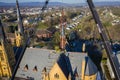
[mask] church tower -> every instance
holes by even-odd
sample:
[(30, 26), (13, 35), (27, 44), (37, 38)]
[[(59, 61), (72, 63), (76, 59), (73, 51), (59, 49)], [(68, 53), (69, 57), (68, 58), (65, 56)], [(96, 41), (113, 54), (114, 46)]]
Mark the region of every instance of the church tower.
[(15, 32), (16, 42), (16, 46), (19, 47), (23, 44), (24, 40), (24, 29), (22, 21), (22, 17), (21, 16), (19, 7), (18, 0), (16, 0), (17, 16), (18, 26), (18, 31)]
[(15, 58), (14, 54), (13, 49), (9, 43), (8, 42), (6, 38), (4, 30), (0, 19), (0, 78), (9, 78), (13, 75), (12, 74), (15, 64)]
[(65, 29), (64, 28), (65, 24), (63, 24), (64, 19), (63, 21), (64, 13), (64, 11), (62, 9), (61, 20), (61, 29), (60, 33), (61, 31), (60, 38), (60, 48), (63, 50), (65, 50), (66, 39), (65, 36)]
[(64, 26), (62, 25), (61, 29), (60, 42), (60, 47), (63, 51), (65, 49), (65, 45), (66, 41), (65, 36)]

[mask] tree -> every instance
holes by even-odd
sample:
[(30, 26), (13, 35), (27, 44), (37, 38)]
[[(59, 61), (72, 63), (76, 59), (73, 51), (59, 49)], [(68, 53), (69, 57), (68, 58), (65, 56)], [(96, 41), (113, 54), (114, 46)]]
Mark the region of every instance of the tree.
[(60, 43), (60, 33), (59, 32), (55, 32), (55, 35), (54, 33), (52, 41), (54, 45), (59, 45)]
[(38, 27), (36, 28), (41, 29), (47, 29), (48, 27), (45, 23), (39, 22), (38, 25)]

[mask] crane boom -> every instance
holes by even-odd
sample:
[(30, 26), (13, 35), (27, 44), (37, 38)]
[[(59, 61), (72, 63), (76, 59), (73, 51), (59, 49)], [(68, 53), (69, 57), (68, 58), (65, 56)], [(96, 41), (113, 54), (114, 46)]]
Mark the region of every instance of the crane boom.
[(92, 0), (87, 0), (89, 7), (91, 11), (96, 24), (97, 24), (97, 27), (99, 31), (99, 33), (104, 43), (104, 46), (106, 50), (110, 63), (111, 66), (116, 79), (116, 80), (120, 80), (120, 64), (115, 54), (113, 54), (111, 46), (109, 42), (106, 34), (103, 28), (103, 26), (101, 22), (97, 12), (93, 3)]

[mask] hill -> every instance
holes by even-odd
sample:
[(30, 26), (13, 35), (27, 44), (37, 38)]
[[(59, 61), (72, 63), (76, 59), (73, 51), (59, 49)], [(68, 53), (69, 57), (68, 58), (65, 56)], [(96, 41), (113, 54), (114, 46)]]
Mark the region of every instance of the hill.
[[(88, 4), (86, 3), (81, 3), (71, 4), (59, 2), (50, 2), (48, 6), (84, 6)], [(95, 5), (98, 6), (120, 6), (120, 2), (118, 1), (114, 2), (95, 2)], [(44, 2), (23, 2), (25, 3), (20, 3), (20, 6), (29, 6), (27, 7), (32, 6), (43, 6), (44, 4)], [(7, 6), (7, 7), (10, 6), (14, 6), (17, 4), (13, 3), (8, 3), (0, 2), (0, 6), (4, 7)]]

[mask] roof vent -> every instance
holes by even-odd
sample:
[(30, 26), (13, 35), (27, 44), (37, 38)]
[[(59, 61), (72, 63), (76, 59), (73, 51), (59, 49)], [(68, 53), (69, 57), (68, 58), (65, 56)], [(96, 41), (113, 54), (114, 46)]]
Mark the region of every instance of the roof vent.
[(26, 64), (24, 68), (25, 71), (29, 70), (28, 69), (28, 64)]
[(44, 69), (43, 68), (42, 72), (47, 72), (47, 70), (45, 66)]
[(37, 72), (38, 70), (36, 65), (33, 69), (34, 72)]

